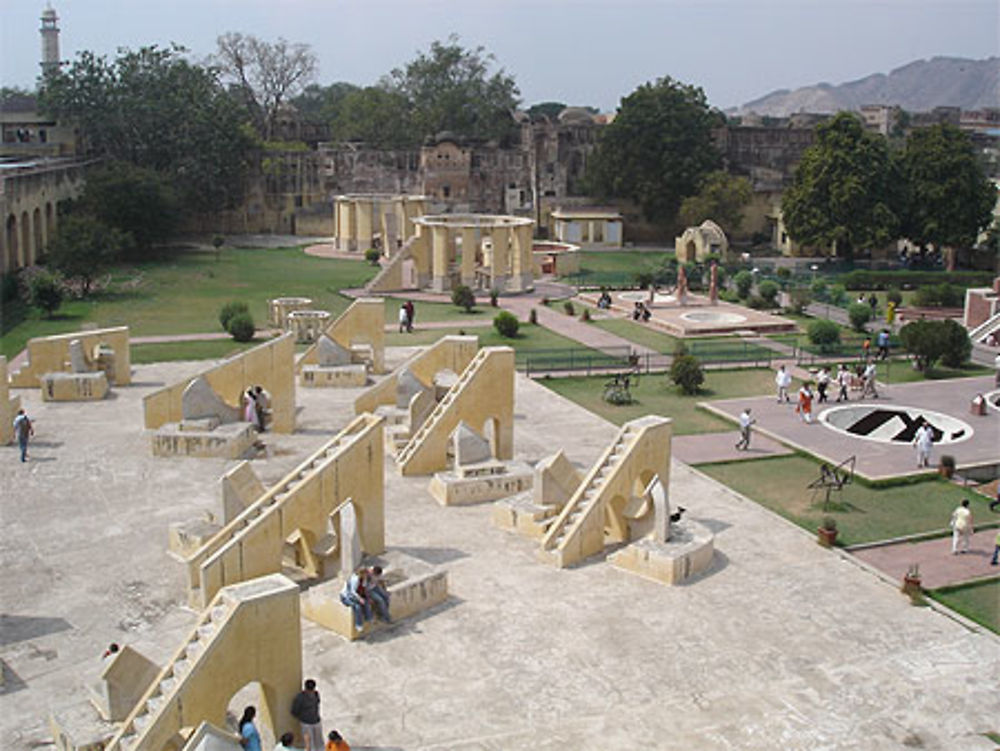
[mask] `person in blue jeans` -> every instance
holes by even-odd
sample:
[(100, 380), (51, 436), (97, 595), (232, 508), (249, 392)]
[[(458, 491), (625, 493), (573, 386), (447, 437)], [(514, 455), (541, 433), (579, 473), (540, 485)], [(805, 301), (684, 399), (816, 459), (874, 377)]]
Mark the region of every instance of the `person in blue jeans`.
[(340, 602), (353, 610), (355, 627), (359, 631), (363, 629), (365, 622), (371, 621), (373, 617), (371, 603), (364, 586), (363, 576), (367, 573), (363, 567), (351, 574), (340, 594)]
[(19, 444), (20, 452), (20, 459), (22, 463), (26, 461), (29, 439), (34, 433), (33, 426), (24, 409), (19, 409), (18, 413), (13, 422), (13, 429)]
[(260, 735), (253, 721), (256, 715), (256, 708), (253, 706), (247, 706), (244, 711), (238, 725), (239, 728), (240, 744), (246, 751), (262, 751)]

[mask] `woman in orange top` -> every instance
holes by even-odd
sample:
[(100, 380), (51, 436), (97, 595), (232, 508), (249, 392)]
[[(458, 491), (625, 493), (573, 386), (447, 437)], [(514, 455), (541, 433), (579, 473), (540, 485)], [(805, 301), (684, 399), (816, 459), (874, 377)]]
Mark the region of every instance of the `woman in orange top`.
[(326, 744), (326, 751), (350, 751), (350, 746), (336, 730), (331, 730), (328, 735), (328, 740)]
[(796, 409), (801, 419), (808, 424), (812, 424), (812, 419), (811, 410), (813, 398), (813, 393), (811, 390), (811, 382), (806, 382), (800, 389), (798, 393), (798, 403)]

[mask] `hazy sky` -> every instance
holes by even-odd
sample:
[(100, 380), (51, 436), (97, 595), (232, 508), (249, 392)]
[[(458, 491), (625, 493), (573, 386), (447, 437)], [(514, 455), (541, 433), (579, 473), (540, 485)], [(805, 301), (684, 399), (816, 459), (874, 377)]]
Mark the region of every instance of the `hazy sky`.
[[(517, 80), (525, 105), (551, 99), (613, 110), (620, 98), (644, 82), (665, 75), (703, 87), (711, 103), (725, 109), (777, 89), (824, 82), (839, 83), (936, 55), (982, 58), (1000, 54), (1000, 1), (984, 0), (364, 0), (54, 0), (60, 18), (62, 59), (86, 49), (112, 56), (117, 48), (177, 42), (200, 58), (212, 52), (217, 34), (237, 30), (271, 40), (279, 36), (311, 45), (320, 59), (319, 83), (343, 80), (365, 85), (455, 31), (465, 46), (484, 45)], [(40, 54), (39, 16), (46, 3), (35, 0), (0, 0), (0, 79), (4, 85), (33, 86)]]

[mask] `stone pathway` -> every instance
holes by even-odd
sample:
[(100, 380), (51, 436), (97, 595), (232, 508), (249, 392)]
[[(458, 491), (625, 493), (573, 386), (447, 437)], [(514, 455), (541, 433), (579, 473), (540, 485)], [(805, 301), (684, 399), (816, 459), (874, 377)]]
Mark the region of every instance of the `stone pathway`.
[(750, 450), (737, 450), (735, 446), (740, 436), (739, 431), (725, 431), (723, 432), (673, 436), (672, 441), (672, 453), (674, 458), (687, 464), (697, 464), (759, 459), (775, 456), (789, 455), (795, 452), (768, 436), (752, 434)]
[(973, 535), (969, 553), (956, 555), (951, 554), (951, 536), (916, 542), (902, 542), (852, 550), (852, 554), (899, 582), (912, 564), (919, 565), (923, 588), (932, 589), (956, 583), (984, 577), (1000, 576), (1000, 566), (990, 565), (997, 533), (997, 528), (979, 530)]

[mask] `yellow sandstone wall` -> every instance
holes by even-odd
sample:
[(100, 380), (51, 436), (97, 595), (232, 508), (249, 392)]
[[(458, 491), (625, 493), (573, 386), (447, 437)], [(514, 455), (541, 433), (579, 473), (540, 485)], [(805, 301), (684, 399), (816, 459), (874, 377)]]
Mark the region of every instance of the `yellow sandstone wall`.
[[(374, 358), (372, 368), (374, 373), (384, 373), (385, 327), (385, 308), (383, 300), (379, 298), (359, 298), (353, 302), (343, 314), (330, 323), (324, 334), (343, 348), (349, 349), (354, 345), (371, 345)], [(297, 361), (295, 367), (297, 372), (301, 371), (302, 366), (316, 363), (316, 349), (318, 345), (313, 343)]]
[(39, 378), (46, 373), (70, 371), (69, 362), (69, 345), (72, 340), (80, 339), (88, 358), (92, 360), (94, 347), (99, 344), (106, 344), (114, 350), (115, 362), (112, 384), (117, 386), (126, 385), (131, 382), (131, 370), (128, 327), (123, 326), (29, 339), (27, 344), (28, 356), (28, 363), (19, 370), (11, 374), (10, 385), (16, 388), (27, 388), (40, 386)]

